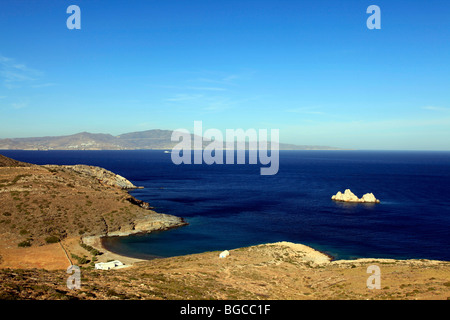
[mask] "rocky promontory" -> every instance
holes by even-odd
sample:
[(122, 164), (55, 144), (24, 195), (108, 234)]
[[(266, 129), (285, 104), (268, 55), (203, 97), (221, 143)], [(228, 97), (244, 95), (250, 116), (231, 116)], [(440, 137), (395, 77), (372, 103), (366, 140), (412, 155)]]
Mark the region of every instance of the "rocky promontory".
[(340, 192), (340, 191), (335, 195), (333, 195), (331, 199), (337, 201), (346, 202), (367, 203), (380, 203), (380, 200), (376, 199), (376, 197), (372, 194), (374, 193), (368, 193), (364, 194), (361, 198), (358, 198), (350, 189), (346, 189), (344, 193)]
[(103, 184), (110, 185), (108, 186), (118, 187), (125, 190), (134, 189), (139, 188), (134, 185), (128, 180), (121, 176), (103, 168), (94, 166), (84, 165), (46, 165), (47, 168), (52, 169), (66, 169), (71, 170), (83, 176), (93, 177), (99, 180)]
[[(0, 155), (0, 253), (1, 259), (0, 266), (32, 266), (38, 263), (47, 265), (53, 258), (36, 256), (56, 244), (86, 237), (116, 236), (150, 232), (183, 226), (187, 224), (182, 218), (153, 211), (149, 203), (135, 198), (127, 190), (137, 188), (132, 183), (123, 177), (100, 167), (84, 165), (36, 165), (23, 163)], [(58, 244), (55, 250), (57, 256), (62, 249)], [(30, 252), (24, 255), (23, 250)], [(69, 251), (74, 248), (69, 246)]]

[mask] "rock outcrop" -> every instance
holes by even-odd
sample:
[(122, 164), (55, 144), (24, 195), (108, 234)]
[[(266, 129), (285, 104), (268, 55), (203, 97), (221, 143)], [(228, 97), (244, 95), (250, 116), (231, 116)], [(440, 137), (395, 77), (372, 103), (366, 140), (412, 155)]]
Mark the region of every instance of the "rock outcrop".
[(82, 175), (94, 177), (104, 184), (120, 188), (126, 190), (139, 188), (134, 186), (130, 181), (119, 175), (100, 167), (84, 165), (64, 165), (60, 166), (54, 165), (46, 165), (47, 168), (52, 169), (68, 169), (76, 172)]
[(344, 193), (339, 192), (335, 195), (333, 195), (331, 199), (336, 201), (347, 202), (371, 203), (380, 203), (380, 200), (376, 199), (376, 197), (372, 194), (374, 193), (368, 193), (363, 195), (362, 198), (358, 198), (350, 189), (346, 189)]
[(150, 233), (154, 231), (161, 231), (179, 227), (189, 224), (182, 218), (166, 214), (154, 213), (141, 218), (136, 220), (131, 224), (127, 227), (121, 228), (121, 230), (114, 231), (105, 233), (105, 236), (126, 236), (134, 234), (139, 234)]
[(366, 195), (365, 193), (361, 199), (362, 200), (361, 202), (377, 203), (381, 202), (372, 194), (374, 193), (367, 193)]
[(144, 209), (149, 210), (154, 209), (154, 207), (151, 207), (149, 203), (145, 202), (146, 201), (139, 200), (131, 196), (130, 197), (126, 199), (128, 201), (133, 204), (138, 206)]

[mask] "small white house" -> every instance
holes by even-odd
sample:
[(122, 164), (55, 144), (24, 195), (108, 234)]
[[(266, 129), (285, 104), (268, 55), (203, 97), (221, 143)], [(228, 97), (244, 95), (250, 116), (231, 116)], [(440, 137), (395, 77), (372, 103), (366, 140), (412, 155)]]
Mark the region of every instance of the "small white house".
[(230, 255), (229, 251), (228, 250), (224, 250), (226, 251), (221, 252), (219, 256), (219, 258), (225, 258)]
[(116, 269), (125, 267), (125, 266), (122, 262), (118, 260), (113, 260), (115, 261), (105, 262), (95, 263), (95, 269), (105, 270)]

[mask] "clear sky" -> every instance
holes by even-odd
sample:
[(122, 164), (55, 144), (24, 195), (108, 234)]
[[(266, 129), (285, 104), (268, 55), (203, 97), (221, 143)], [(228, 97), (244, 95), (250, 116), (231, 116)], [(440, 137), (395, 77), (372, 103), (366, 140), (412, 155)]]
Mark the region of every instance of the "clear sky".
[[(381, 0), (176, 0), (69, 0), (1, 0), (0, 5), (0, 138), (75, 134), (82, 131), (117, 134), (152, 129), (193, 129), (193, 120), (202, 120), (204, 128), (231, 129), (280, 129), (280, 142), (362, 149), (403, 149), (450, 150), (450, 1), (434, 0), (419, 1)], [(81, 8), (81, 30), (68, 30), (66, 8), (73, 3)], [(366, 25), (368, 5), (381, 7), (381, 30), (369, 30)]]

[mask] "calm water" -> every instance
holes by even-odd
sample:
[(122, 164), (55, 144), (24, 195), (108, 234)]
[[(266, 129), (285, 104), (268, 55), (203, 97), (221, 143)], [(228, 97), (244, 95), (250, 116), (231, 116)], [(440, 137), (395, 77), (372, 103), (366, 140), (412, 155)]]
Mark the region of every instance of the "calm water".
[[(149, 202), (158, 212), (172, 214), (185, 218), (190, 225), (176, 229), (145, 235), (106, 239), (105, 244), (111, 251), (138, 257), (169, 256), (228, 249), (276, 241), (289, 241), (306, 244), (340, 259), (361, 257), (418, 258), (450, 260), (449, 244), (450, 208), (450, 152), (393, 152), (371, 151), (280, 151), (280, 172), (274, 176), (259, 176), (260, 165), (173, 165), (168, 154), (158, 151), (0, 151), (5, 155), (19, 160), (40, 164), (86, 164), (104, 167), (127, 178), (135, 184), (146, 188), (130, 192), (137, 198)], [(330, 196), (349, 187), (359, 197), (368, 192), (373, 192), (382, 204), (345, 204), (332, 201)]]

